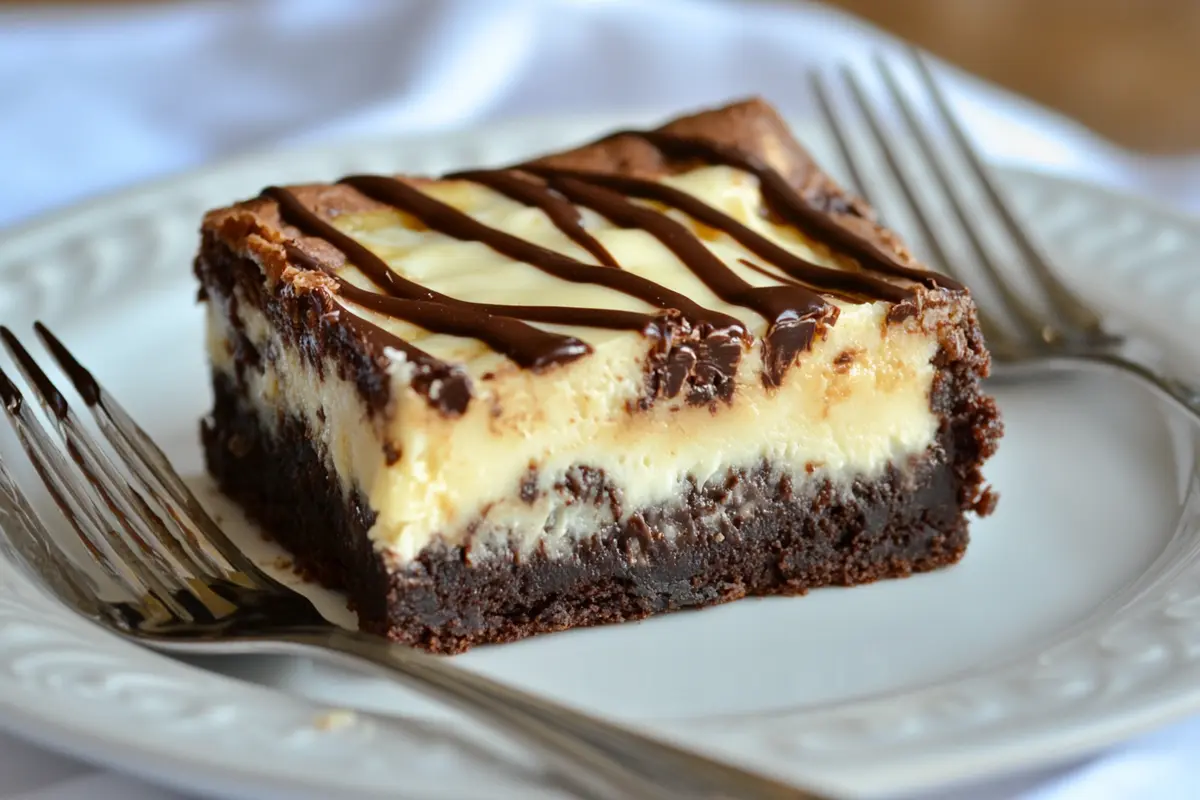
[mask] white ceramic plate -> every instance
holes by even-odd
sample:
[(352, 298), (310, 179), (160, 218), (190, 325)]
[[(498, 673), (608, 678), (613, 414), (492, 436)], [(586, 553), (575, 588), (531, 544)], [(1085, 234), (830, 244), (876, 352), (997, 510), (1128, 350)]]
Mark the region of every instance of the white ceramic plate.
[[(988, 473), (1003, 495), (996, 515), (974, 526), (972, 546), (961, 565), (933, 574), (849, 590), (823, 590), (804, 598), (753, 600), (633, 624), (554, 635), (459, 656), (458, 663), (770, 772), (863, 796), (896, 793), (1066, 758), (1200, 709), (1200, 557), (1193, 436), (1139, 390), (1109, 379), (997, 388), (1009, 431)], [(462, 719), (387, 684), (296, 662), (205, 662), (213, 671), (144, 652), (75, 619), (0, 560), (0, 726), (63, 750), (194, 791), (254, 797), (558, 797), (556, 788)], [(202, 476), (196, 424), (210, 403), (191, 265), (200, 213), (275, 182), (329, 178), (361, 170), (439, 171), (468, 164), (498, 162), (579, 140), (632, 120), (610, 117), (501, 125), (481, 133), (379, 142), (237, 161), (91, 204), (0, 237), (0, 319), (22, 331), (36, 316), (56, 330), (147, 427), (232, 528), (267, 562), (274, 556), (213, 493)], [(1070, 281), (1131, 328), (1148, 335), (1193, 367), (1200, 361), (1200, 277), (1191, 256), (1200, 251), (1200, 226), (1133, 200), (1034, 174), (1004, 172), (1006, 189)], [(396, 719), (329, 712), (346, 707), (394, 712)], [(24, 467), (10, 436), (3, 444), (9, 462)]]

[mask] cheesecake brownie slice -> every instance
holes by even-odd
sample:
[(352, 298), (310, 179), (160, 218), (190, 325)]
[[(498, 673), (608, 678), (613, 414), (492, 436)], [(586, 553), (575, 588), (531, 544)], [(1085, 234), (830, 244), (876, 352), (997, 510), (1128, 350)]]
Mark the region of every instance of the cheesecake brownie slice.
[(994, 503), (979, 470), (1002, 432), (994, 403), (979, 387), (989, 363), (968, 291), (921, 266), (864, 206), (820, 171), (769, 105), (753, 100), (675, 120), (656, 130), (618, 132), (583, 147), (502, 168), (436, 177), (351, 176), (332, 184), (267, 188), (259, 197), (207, 214), (196, 269), (206, 306), (215, 406), (201, 427), (209, 468), (221, 485), (319, 580), (346, 590), (365, 628), (437, 652), (766, 594), (799, 594), (817, 586), (857, 584), (950, 565), (965, 553), (969, 513), (987, 514)]

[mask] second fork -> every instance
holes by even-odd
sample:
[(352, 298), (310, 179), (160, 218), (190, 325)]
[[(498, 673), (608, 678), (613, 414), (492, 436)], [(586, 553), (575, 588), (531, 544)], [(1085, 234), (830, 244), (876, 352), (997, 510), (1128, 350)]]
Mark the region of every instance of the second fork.
[[(1006, 373), (1018, 377), (1083, 370), (1114, 372), (1134, 379), (1200, 424), (1200, 391), (1127, 354), (1126, 342), (1104, 326), (1100, 315), (1064, 283), (1015, 214), (958, 120), (923, 55), (912, 49), (907, 60), (918, 91), (907, 90), (894, 61), (878, 55), (872, 60), (888, 106), (876, 100), (857, 70), (844, 66), (840, 71), (840, 86), (820, 70), (809, 73), (818, 109), (830, 130), (853, 189), (878, 209), (886, 196), (895, 199), (914, 220), (935, 269), (968, 283), (961, 263), (950, 255), (950, 237), (954, 234), (968, 245), (967, 262), (977, 267), (999, 302), (978, 304), (979, 321), (992, 355)], [(1004, 260), (989, 246), (985, 226), (1003, 234), (1016, 260)], [(883, 158), (885, 169), (875, 169), (867, 150), (854, 144), (856, 129)], [(964, 198), (963, 186), (973, 185), (983, 200), (982, 207), (970, 207)], [(839, 95), (847, 100), (864, 124), (855, 125), (834, 99)], [(889, 130), (884, 121), (889, 109), (899, 111), (900, 128)], [(952, 211), (950, 217), (940, 213), (932, 197), (939, 196)], [(1019, 288), (1018, 274), (1037, 290), (1031, 297)], [(917, 146), (903, 149), (896, 140), (908, 139)], [(939, 130), (949, 135), (948, 147), (936, 134)], [(930, 176), (930, 180), (918, 181), (914, 175)], [(936, 121), (936, 126), (924, 121), (927, 115)]]
[(303, 655), (392, 678), (452, 705), (530, 746), (583, 797), (706, 798), (817, 800), (818, 795), (704, 757), (459, 668), (444, 659), (327, 622), (307, 598), (275, 581), (244, 556), (204, 511), (161, 450), (48, 329), (39, 324), (34, 327), (89, 409), (116, 457), (112, 459), (79, 421), (64, 396), (10, 329), (0, 327), (0, 337), (36, 393), (51, 426), (44, 425), (12, 380), (0, 369), (0, 400), (35, 468), (101, 574), (97, 576), (72, 555), (36, 511), (7, 468), (0, 461), (0, 538), (33, 576), (73, 611), (132, 641), (159, 651), (184, 654)]

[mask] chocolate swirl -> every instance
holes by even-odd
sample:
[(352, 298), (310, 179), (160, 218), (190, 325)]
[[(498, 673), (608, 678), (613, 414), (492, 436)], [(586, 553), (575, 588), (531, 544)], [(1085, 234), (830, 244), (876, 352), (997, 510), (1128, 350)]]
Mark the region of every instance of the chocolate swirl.
[(752, 309), (771, 322), (764, 344), (764, 380), (769, 385), (779, 385), (784, 372), (799, 351), (809, 347), (815, 333), (818, 318), (826, 316), (831, 307), (816, 293), (796, 285), (754, 287), (741, 278), (710, 250), (688, 227), (663, 213), (632, 202), (610, 189), (572, 177), (550, 174), (549, 186), (579, 205), (591, 208), (619, 226), (644, 229), (666, 246), (722, 300)]
[(878, 299), (899, 303), (911, 297), (911, 291), (864, 272), (827, 268), (804, 259), (756, 232), (733, 217), (709, 205), (693, 195), (671, 186), (654, 181), (623, 175), (556, 169), (530, 165), (527, 169), (532, 173), (549, 177), (570, 178), (610, 188), (629, 197), (655, 201), (679, 210), (698, 222), (725, 233), (749, 251), (773, 264), (793, 279), (820, 291), (842, 293), (865, 299)]
[[(414, 370), (412, 381), (414, 388), (442, 413), (451, 416), (461, 415), (467, 408), (472, 393), (469, 379), (461, 368), (442, 361), (383, 328), (372, 323), (353, 313), (341, 314), (341, 324), (361, 338), (369, 341), (377, 352), (384, 353), (390, 348), (402, 354)], [(305, 269), (329, 274), (327, 267), (294, 244), (289, 243), (286, 247), (289, 261)], [(348, 284), (334, 277), (340, 289)]]
[(289, 190), (270, 186), (264, 192), (278, 203), (282, 220), (306, 235), (320, 237), (338, 249), (388, 295), (363, 290), (335, 276), (341, 296), (365, 308), (411, 322), (433, 332), (477, 338), (524, 367), (539, 372), (553, 365), (567, 362), (591, 352), (590, 347), (578, 339), (544, 331), (512, 317), (492, 314), (470, 303), (458, 301), (403, 278), (367, 248), (308, 209)]
[(540, 208), (557, 228), (595, 257), (599, 263), (612, 267), (620, 266), (604, 246), (583, 228), (581, 216), (576, 206), (561, 196), (524, 178), (517, 172), (510, 170), (474, 170), (454, 173), (449, 178), (472, 181), (504, 195), (517, 202)]
[(343, 178), (340, 182), (349, 185), (365, 196), (408, 213), (431, 229), (460, 240), (479, 242), (502, 254), (535, 267), (564, 280), (574, 282), (591, 283), (628, 294), (663, 309), (678, 309), (691, 319), (709, 326), (737, 332), (740, 337), (748, 334), (742, 322), (729, 315), (703, 308), (685, 296), (631, 272), (585, 263), (485, 224), (449, 205), (436, 200), (408, 183), (389, 177), (362, 175)]
[(809, 204), (778, 171), (753, 154), (712, 140), (680, 136), (662, 131), (622, 131), (608, 135), (602, 142), (624, 136), (642, 138), (657, 148), (665, 155), (676, 160), (697, 160), (703, 163), (730, 166), (753, 175), (759, 180), (764, 202), (773, 213), (815, 241), (824, 243), (834, 252), (840, 251), (854, 259), (864, 268), (909, 279), (929, 287), (963, 291), (963, 285), (946, 276), (902, 263), (895, 254), (881, 248), (874, 242), (853, 232), (831, 215)]
[[(446, 178), (474, 182), (523, 205), (539, 209), (554, 226), (598, 262), (588, 263), (495, 228), (397, 178), (371, 175), (348, 176), (339, 181), (372, 200), (408, 214), (429, 229), (458, 240), (476, 242), (565, 281), (593, 284), (634, 297), (659, 311), (644, 314), (614, 309), (480, 303), (451, 298), (401, 276), (371, 250), (304, 205), (290, 190), (270, 186), (264, 193), (277, 203), (282, 220), (305, 236), (320, 238), (338, 250), (381, 291), (369, 291), (340, 278), (334, 266), (320, 263), (296, 244), (288, 248), (295, 263), (326, 273), (357, 331), (383, 345), (397, 349), (430, 374), (450, 375), (453, 368), (374, 324), (345, 304), (412, 323), (433, 332), (477, 339), (523, 368), (540, 372), (585, 356), (592, 349), (579, 339), (535, 327), (529, 323), (637, 330), (659, 341), (651, 350), (650, 398), (676, 396), (687, 388), (689, 402), (705, 403), (730, 396), (738, 361), (753, 339), (745, 323), (730, 315), (703, 307), (678, 292), (625, 269), (586, 227), (579, 208), (588, 208), (616, 226), (643, 230), (660, 242), (722, 301), (752, 310), (769, 321), (763, 344), (763, 383), (779, 386), (789, 366), (838, 315), (828, 295), (858, 302), (881, 300), (899, 304), (914, 298), (915, 288), (888, 279), (897, 277), (934, 289), (963, 290), (955, 281), (909, 265), (808, 202), (779, 173), (753, 154), (717, 142), (654, 131), (622, 131), (605, 138), (638, 136), (673, 161), (731, 166), (756, 177), (768, 212), (836, 256), (857, 262), (841, 269), (810, 262), (693, 195), (663, 183), (627, 174), (563, 169), (532, 161), (506, 168), (452, 173)], [(753, 286), (712, 251), (693, 229), (669, 211), (677, 212), (731, 239), (770, 267), (739, 259), (747, 267), (778, 282), (771, 286)]]

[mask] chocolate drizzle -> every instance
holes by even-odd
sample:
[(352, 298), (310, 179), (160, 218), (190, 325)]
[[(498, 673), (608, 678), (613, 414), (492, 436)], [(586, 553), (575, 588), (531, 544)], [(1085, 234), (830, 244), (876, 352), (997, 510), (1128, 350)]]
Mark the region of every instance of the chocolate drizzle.
[(679, 210), (701, 223), (728, 235), (749, 251), (770, 262), (795, 280), (822, 291), (851, 293), (861, 297), (897, 302), (909, 299), (913, 293), (903, 287), (861, 271), (831, 269), (806, 260), (751, 229), (731, 216), (680, 189), (650, 180), (628, 176), (530, 166), (529, 170), (535, 174), (574, 179), (609, 188), (629, 197), (655, 201)]
[[(691, 194), (663, 183), (627, 174), (561, 169), (534, 161), (503, 169), (462, 171), (446, 177), (476, 183), (528, 207), (537, 208), (563, 234), (598, 262), (588, 263), (495, 228), (399, 179), (372, 175), (349, 176), (339, 181), (372, 200), (406, 213), (431, 230), (462, 241), (476, 242), (565, 281), (593, 284), (637, 298), (658, 311), (645, 313), (613, 309), (479, 303), (448, 297), (403, 277), (372, 251), (309, 208), (291, 191), (273, 186), (263, 192), (277, 203), (282, 220), (305, 236), (326, 240), (383, 292), (364, 289), (339, 276), (336, 265), (322, 263), (296, 243), (287, 247), (294, 264), (326, 274), (351, 327), (376, 343), (402, 351), (424, 376), (458, 376), (455, 392), (454, 414), (464, 409), (471, 393), (464, 374), (359, 315), (346, 303), (379, 315), (401, 319), (436, 333), (476, 338), (522, 367), (540, 372), (585, 356), (592, 348), (577, 338), (536, 328), (533, 323), (642, 331), (657, 341), (650, 354), (646, 403), (686, 391), (689, 402), (704, 403), (730, 398), (738, 362), (752, 338), (745, 324), (733, 316), (701, 306), (684, 295), (625, 269), (586, 227), (580, 208), (590, 209), (619, 227), (641, 229), (660, 242), (724, 302), (753, 310), (770, 323), (763, 344), (763, 383), (779, 386), (789, 366), (825, 327), (835, 324), (839, 310), (826, 297), (911, 304), (915, 287), (894, 282), (895, 277), (934, 289), (963, 290), (950, 279), (911, 266), (810, 203), (775, 170), (753, 154), (717, 142), (656, 131), (624, 131), (605, 138), (639, 137), (673, 161), (727, 165), (757, 177), (765, 206), (775, 218), (789, 224), (818, 245), (855, 262), (836, 269), (811, 262)], [(709, 249), (693, 228), (661, 207), (674, 211), (729, 237), (773, 269), (739, 258), (743, 265), (779, 283), (756, 287)]]
[(819, 318), (828, 318), (833, 308), (814, 292), (796, 285), (754, 287), (740, 277), (707, 247), (688, 227), (663, 213), (632, 202), (610, 189), (575, 178), (549, 173), (549, 185), (575, 203), (593, 209), (618, 226), (645, 230), (667, 247), (722, 300), (752, 309), (768, 320), (770, 325), (764, 344), (764, 380), (769, 385), (780, 385), (783, 373), (799, 351), (807, 349), (811, 344)]
[(689, 318), (712, 327), (737, 332), (740, 337), (746, 335), (745, 326), (734, 317), (704, 308), (682, 295), (631, 272), (588, 264), (487, 225), (449, 205), (441, 202), (402, 181), (390, 177), (363, 175), (344, 178), (340, 182), (348, 185), (375, 201), (397, 208), (413, 216), (431, 229), (460, 240), (479, 242), (508, 257), (528, 264), (566, 281), (596, 284), (628, 294), (662, 309), (678, 309)]
[[(412, 385), (435, 407), (444, 414), (455, 416), (465, 412), (471, 395), (470, 381), (462, 370), (436, 358), (383, 328), (353, 314), (341, 315), (341, 323), (360, 337), (372, 343), (377, 351), (383, 353), (389, 348), (400, 352), (415, 369)], [(326, 267), (296, 245), (289, 243), (286, 247), (289, 260), (305, 269), (328, 274)], [(340, 288), (346, 283), (334, 277)]]
[(473, 170), (450, 174), (446, 178), (471, 181), (487, 187), (515, 201), (541, 209), (558, 229), (594, 256), (601, 264), (612, 267), (621, 267), (601, 243), (587, 232), (583, 226), (581, 216), (576, 206), (543, 185), (539, 185), (520, 176), (518, 172), (511, 170)]
[(826, 243), (833, 251), (840, 251), (853, 258), (864, 268), (913, 280), (928, 287), (962, 291), (965, 287), (948, 277), (901, 263), (895, 254), (878, 247), (874, 242), (853, 232), (837, 221), (835, 217), (809, 204), (779, 172), (751, 153), (710, 140), (681, 136), (663, 131), (622, 131), (608, 135), (605, 140), (626, 136), (642, 138), (671, 158), (680, 160), (693, 159), (706, 163), (727, 165), (754, 175), (759, 181), (764, 202), (773, 213), (814, 240)]
[(522, 367), (540, 371), (556, 364), (568, 362), (590, 352), (590, 348), (578, 339), (544, 331), (513, 318), (491, 314), (472, 304), (458, 301), (403, 278), (367, 248), (309, 210), (288, 190), (270, 186), (265, 192), (278, 202), (282, 220), (308, 235), (323, 238), (339, 250), (388, 295), (367, 291), (336, 277), (339, 295), (375, 312), (401, 318), (437, 333), (477, 338), (507, 356)]

